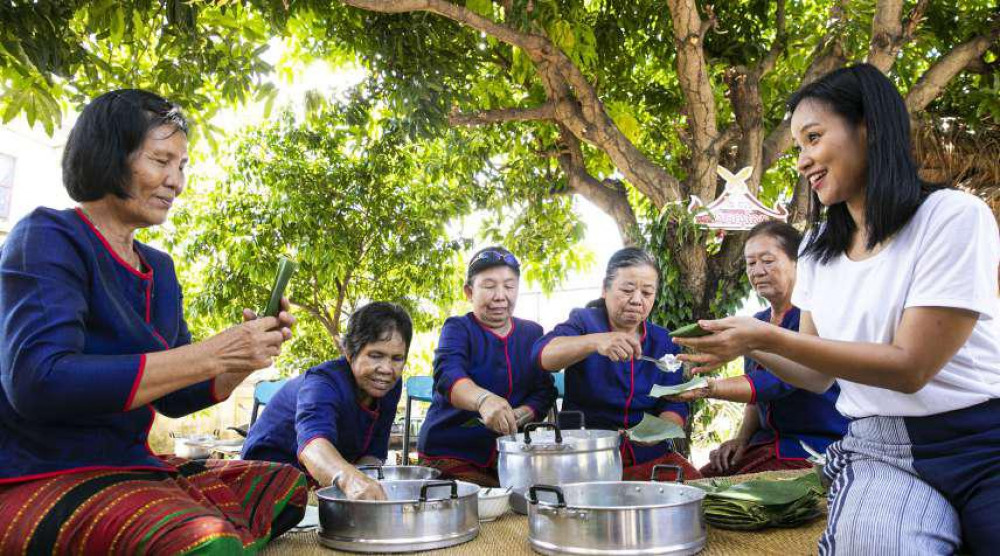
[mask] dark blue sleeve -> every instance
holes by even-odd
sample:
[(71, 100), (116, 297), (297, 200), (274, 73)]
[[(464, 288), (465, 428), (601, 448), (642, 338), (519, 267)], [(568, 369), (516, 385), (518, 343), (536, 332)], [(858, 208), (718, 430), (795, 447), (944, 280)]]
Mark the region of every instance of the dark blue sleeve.
[(384, 462), (385, 462), (388, 456), (388, 448), (391, 432), (392, 425), (395, 419), (396, 411), (401, 392), (401, 385), (385, 398), (391, 397), (392, 401), (383, 405), (373, 430), (373, 436), (366, 452), (360, 456), (369, 455), (375, 457)]
[(566, 321), (557, 325), (553, 330), (543, 336), (533, 344), (531, 359), (539, 369), (545, 370), (541, 365), (540, 358), (543, 350), (554, 338), (566, 336), (581, 336), (588, 333), (583, 318), (582, 310), (574, 309)]
[[(535, 379), (532, 382), (531, 390), (522, 403), (534, 410), (534, 417), (539, 420), (546, 416), (557, 398), (558, 394), (552, 374), (542, 369), (536, 357), (530, 357), (530, 371)], [(538, 338), (541, 338), (541, 331), (539, 326)], [(538, 340), (528, 344), (534, 346)]]
[(750, 384), (752, 391), (751, 399), (750, 403), (767, 402), (774, 401), (785, 397), (796, 391), (795, 387), (783, 381), (770, 372), (763, 368), (757, 367), (756, 369), (746, 373), (746, 376)]
[(464, 379), (471, 379), (468, 375), (470, 346), (470, 340), (467, 328), (457, 319), (448, 319), (442, 328), (433, 363), (434, 388), (450, 402), (451, 391), (458, 382)]
[[(179, 418), (212, 406), (222, 401), (216, 394), (214, 386), (214, 378), (184, 388), (162, 397), (155, 401), (152, 405), (159, 413), (172, 418)], [(183, 317), (183, 300), (182, 295), (178, 304), (182, 311), (180, 318), (180, 327), (177, 340), (171, 348), (175, 348), (190, 344), (192, 339), (186, 321)]]
[(97, 355), (84, 354), (89, 289), (88, 272), (81, 246), (72, 239), (74, 231), (54, 221), (50, 222), (31, 215), (14, 230), (7, 240), (0, 258), (0, 376), (4, 392), (17, 412), (25, 418), (40, 421), (57, 421), (125, 411), (131, 403), (145, 364), (145, 354)]
[(297, 445), (297, 455), (311, 441), (317, 438), (324, 438), (336, 447), (338, 439), (337, 421), (336, 417), (338, 404), (346, 403), (335, 385), (318, 373), (312, 373), (307, 371), (297, 395), (295, 418), (295, 426)]

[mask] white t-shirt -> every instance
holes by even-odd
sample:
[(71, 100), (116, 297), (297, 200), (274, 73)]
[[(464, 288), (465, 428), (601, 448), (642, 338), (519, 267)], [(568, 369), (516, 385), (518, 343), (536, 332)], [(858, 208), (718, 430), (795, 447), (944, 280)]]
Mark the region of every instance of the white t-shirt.
[(813, 256), (800, 257), (792, 303), (804, 311), (809, 311), (820, 337), (833, 340), (891, 344), (906, 307), (953, 307), (980, 313), (970, 338), (929, 383), (912, 395), (838, 379), (841, 391), (836, 408), (846, 416), (857, 418), (869, 416), (926, 416), (968, 407), (1000, 397), (1000, 303), (998, 299), (998, 266), (1000, 262), (1000, 234), (994, 217), (987, 205), (975, 196), (955, 190), (941, 190), (930, 195), (911, 219), (879, 253), (863, 261), (852, 261), (844, 254), (823, 265)]

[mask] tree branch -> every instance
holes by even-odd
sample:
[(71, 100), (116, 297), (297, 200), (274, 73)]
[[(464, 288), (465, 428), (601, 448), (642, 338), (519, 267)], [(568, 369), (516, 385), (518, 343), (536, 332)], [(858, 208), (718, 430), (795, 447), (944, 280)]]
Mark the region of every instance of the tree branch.
[(673, 30), (677, 54), (677, 69), (678, 77), (686, 102), (686, 110), (692, 141), (691, 173), (689, 179), (692, 192), (705, 198), (714, 198), (718, 155), (712, 148), (715, 139), (718, 134), (715, 101), (705, 57), (702, 38), (704, 29), (694, 0), (668, 0), (667, 4), (672, 16)]
[(903, 0), (879, 0), (876, 5), (872, 28), (869, 53), (866, 61), (876, 67), (884, 73), (888, 73), (894, 63), (902, 43), (903, 31), (901, 17)]
[(371, 11), (386, 13), (402, 13), (418, 11), (432, 12), (487, 34), (505, 43), (521, 48), (533, 63), (551, 101), (558, 102), (555, 120), (564, 125), (579, 139), (595, 146), (605, 152), (623, 175), (657, 207), (680, 198), (680, 183), (676, 178), (651, 161), (620, 131), (607, 113), (593, 86), (568, 56), (545, 36), (523, 32), (481, 16), (462, 6), (443, 0), (342, 0), (346, 4)]
[(758, 78), (762, 77), (774, 69), (778, 59), (784, 51), (787, 43), (786, 19), (785, 8), (786, 4), (785, 0), (777, 0), (775, 28), (776, 30), (775, 38), (767, 55), (761, 61), (755, 70)]
[(478, 126), (504, 122), (521, 121), (551, 120), (555, 118), (555, 113), (558, 103), (553, 100), (544, 104), (530, 108), (514, 108), (485, 111), (474, 113), (463, 113), (453, 110), (448, 119), (451, 125)]
[(599, 180), (587, 172), (579, 140), (564, 126), (560, 125), (560, 141), (562, 148), (558, 155), (559, 164), (567, 178), (570, 189), (586, 198), (614, 219), (624, 242), (629, 245), (636, 243), (638, 228), (636, 217), (628, 200), (625, 188), (619, 181), (609, 179)]
[(956, 47), (940, 58), (923, 74), (906, 95), (906, 105), (911, 115), (921, 111), (936, 98), (953, 78), (969, 65), (975, 63), (1000, 36), (1000, 27), (994, 29), (990, 34), (978, 36)]

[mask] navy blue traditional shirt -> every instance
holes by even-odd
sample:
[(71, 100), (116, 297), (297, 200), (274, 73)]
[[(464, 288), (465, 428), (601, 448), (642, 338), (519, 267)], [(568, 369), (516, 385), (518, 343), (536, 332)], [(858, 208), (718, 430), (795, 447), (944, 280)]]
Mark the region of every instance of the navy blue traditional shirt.
[(274, 395), (250, 430), (243, 447), (242, 458), (249, 460), (264, 460), (290, 464), (304, 470), (298, 459), (299, 454), (312, 441), (319, 438), (327, 439), (348, 462), (354, 463), (364, 456), (372, 456), (384, 461), (387, 456), (389, 438), (402, 388), (401, 380), (383, 397), (375, 399), (373, 408), (365, 407), (359, 399), (357, 383), (346, 359), (342, 357), (321, 364), (290, 380)]
[(134, 245), (143, 263), (142, 273), (117, 257), (107, 241), (80, 211), (39, 208), (17, 223), (5, 243), (0, 258), (0, 410), (0, 482), (23, 481), (67, 472), (108, 468), (173, 470), (150, 452), (147, 441), (156, 411), (176, 418), (218, 403), (211, 379), (164, 396), (152, 404), (129, 410), (144, 371), (146, 354), (186, 345), (192, 341), (182, 314), (182, 296), (170, 256), (136, 241)]
[(482, 325), (471, 312), (464, 316), (448, 318), (442, 329), (434, 361), (434, 393), (432, 403), (420, 432), (418, 449), (422, 457), (444, 457), (463, 460), (482, 466), (495, 465), (497, 434), (478, 421), (479, 414), (457, 408), (451, 404), (451, 392), (455, 385), (464, 380), (471, 380), (478, 386), (504, 398), (515, 408), (524, 404), (533, 410), (535, 420), (543, 420), (557, 397), (553, 378), (534, 363), (530, 353), (534, 342), (542, 336), (542, 327), (531, 321), (514, 318), (508, 335), (501, 337)]
[[(645, 412), (658, 417), (663, 411), (670, 411), (686, 419), (688, 412), (687, 404), (669, 402), (661, 398), (655, 398), (648, 395), (654, 385), (674, 385), (684, 382), (682, 371), (662, 372), (651, 362), (636, 360), (615, 362), (597, 352), (566, 368), (563, 411), (579, 411), (584, 414), (586, 427), (611, 430), (627, 429), (640, 423)], [(532, 352), (534, 361), (539, 361), (542, 352), (552, 339), (563, 336), (580, 336), (611, 331), (606, 311), (598, 308), (573, 309), (566, 322), (560, 324), (536, 343)], [(681, 350), (671, 339), (667, 330), (650, 322), (644, 322), (641, 335), (642, 354), (658, 359), (669, 353), (676, 354)], [(668, 442), (647, 446), (630, 443), (623, 437), (622, 449), (631, 451), (635, 464), (641, 464), (660, 457), (672, 451), (672, 444)]]
[[(816, 394), (793, 386), (781, 380), (751, 358), (745, 358), (745, 376), (752, 389), (751, 404), (757, 404), (761, 428), (751, 437), (750, 445), (774, 443), (777, 459), (805, 459), (809, 455), (800, 447), (799, 440), (803, 441), (818, 452), (824, 452), (828, 445), (842, 438), (846, 433), (849, 420), (838, 412), (835, 406), (840, 390), (836, 383), (823, 394)], [(783, 316), (780, 327), (798, 332), (801, 311), (794, 306)], [(771, 308), (754, 315), (759, 320), (770, 322)]]

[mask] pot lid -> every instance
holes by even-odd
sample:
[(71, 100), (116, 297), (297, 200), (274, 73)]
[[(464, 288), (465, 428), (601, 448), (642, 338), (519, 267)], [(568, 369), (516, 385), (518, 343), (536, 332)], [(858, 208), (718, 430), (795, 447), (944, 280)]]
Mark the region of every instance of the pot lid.
[(620, 443), (620, 434), (616, 431), (597, 429), (575, 429), (563, 430), (550, 423), (528, 424), (524, 432), (513, 435), (504, 436), (497, 439), (498, 451), (507, 453), (544, 452), (572, 453), (611, 449), (617, 450)]

